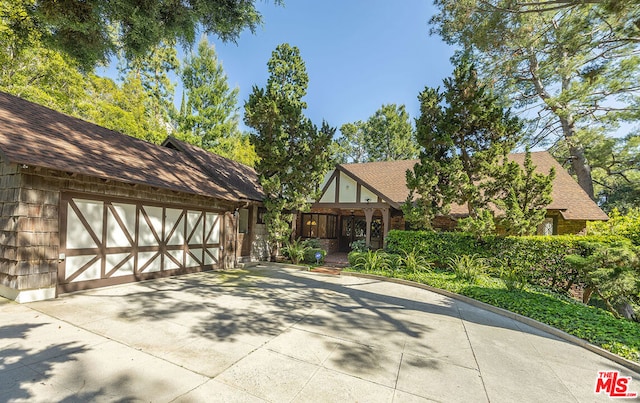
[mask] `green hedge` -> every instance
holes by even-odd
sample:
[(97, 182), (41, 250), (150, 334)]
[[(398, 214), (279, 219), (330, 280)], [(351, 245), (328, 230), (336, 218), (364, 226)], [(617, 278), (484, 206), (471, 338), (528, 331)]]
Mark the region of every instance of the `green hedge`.
[(386, 238), (387, 246), (386, 248), (389, 253), (400, 254), (404, 251), (409, 252), (414, 250), (440, 266), (445, 266), (450, 257), (461, 255), (471, 255), (476, 254), (482, 257), (489, 257), (490, 255), (486, 247), (487, 241), (481, 241), (469, 234), (452, 232), (412, 231), (390, 230)]
[(588, 236), (572, 235), (554, 236), (502, 237), (496, 236), (486, 237), (480, 240), (469, 234), (452, 232), (414, 231), (391, 230), (387, 238), (387, 252), (398, 253), (415, 250), (440, 267), (446, 267), (450, 258), (462, 255), (475, 255), (487, 259), (488, 265), (497, 266), (503, 265), (524, 269), (532, 283), (554, 288), (567, 289), (576, 279), (578, 274), (565, 263), (565, 256), (571, 254), (587, 255), (592, 243), (612, 243), (617, 242), (630, 243), (629, 239), (619, 236)]

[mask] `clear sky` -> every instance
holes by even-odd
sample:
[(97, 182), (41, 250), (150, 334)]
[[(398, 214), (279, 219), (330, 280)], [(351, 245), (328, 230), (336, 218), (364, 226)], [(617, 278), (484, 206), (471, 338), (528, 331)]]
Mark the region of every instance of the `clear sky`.
[[(265, 87), (268, 76), (267, 62), (277, 45), (285, 42), (298, 47), (307, 69), (309, 84), (306, 99), (308, 106), (306, 114), (318, 127), (325, 120), (332, 126), (338, 128), (345, 123), (365, 120), (384, 104), (404, 104), (413, 121), (418, 115), (419, 107), (417, 96), (425, 86), (440, 86), (443, 79), (453, 73), (449, 59), (453, 53), (453, 49), (441, 41), (439, 37), (429, 35), (428, 20), (435, 11), (431, 0), (285, 0), (284, 6), (275, 6), (272, 1), (260, 1), (255, 2), (263, 17), (263, 25), (253, 34), (246, 30), (235, 43), (223, 43), (214, 37), (208, 38), (215, 46), (231, 87), (239, 87), (239, 111), (242, 117), (244, 103), (254, 85)], [(176, 89), (176, 100), (181, 98), (181, 89)]]

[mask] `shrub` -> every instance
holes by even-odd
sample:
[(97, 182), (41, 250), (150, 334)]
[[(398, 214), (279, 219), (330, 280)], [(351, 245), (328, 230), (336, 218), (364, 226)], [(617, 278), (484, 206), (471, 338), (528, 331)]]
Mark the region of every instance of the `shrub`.
[(293, 264), (297, 264), (304, 260), (306, 251), (310, 248), (304, 245), (305, 244), (299, 239), (292, 241), (283, 247), (282, 250), (283, 255), (291, 260)]
[(450, 257), (448, 266), (450, 270), (452, 270), (459, 279), (470, 282), (476, 282), (481, 275), (485, 274), (487, 270), (487, 266), (484, 259), (476, 255), (459, 255), (461, 256)]
[(366, 246), (366, 241), (364, 240), (355, 240), (349, 244), (349, 246), (352, 251), (359, 252), (365, 252), (369, 249)]
[(410, 252), (403, 251), (403, 254), (399, 255), (395, 258), (395, 264), (398, 269), (403, 269), (409, 272), (415, 273), (420, 272), (426, 271), (430, 271), (433, 264), (424, 256), (421, 255), (414, 249)]
[(500, 278), (506, 286), (507, 290), (512, 291), (522, 291), (525, 287), (528, 282), (528, 277), (523, 269), (519, 267), (515, 266), (509, 267), (506, 266), (501, 268), (500, 274)]
[(315, 248), (317, 249), (321, 248), (320, 241), (320, 239), (316, 238), (308, 238), (303, 241), (303, 243), (304, 245), (310, 248)]
[(407, 251), (413, 251), (423, 256), (429, 261), (434, 262), (437, 266), (446, 267), (450, 257), (467, 254), (470, 255), (475, 254), (484, 257), (490, 256), (486, 249), (486, 241), (477, 239), (470, 234), (451, 232), (419, 231), (407, 231), (391, 230), (386, 238), (387, 246), (386, 250), (390, 253), (401, 254)]
[(587, 229), (589, 234), (600, 235), (618, 235), (623, 236), (631, 240), (636, 245), (640, 245), (640, 207), (630, 209), (624, 216), (615, 208), (609, 215), (609, 221), (588, 222)]
[(441, 267), (447, 267), (451, 258), (463, 255), (473, 255), (486, 259), (486, 263), (497, 265), (496, 274), (500, 274), (500, 264), (494, 262), (503, 261), (511, 267), (517, 267), (522, 270), (531, 283), (566, 292), (574, 284), (580, 281), (577, 270), (566, 263), (565, 256), (569, 254), (586, 255), (585, 242), (597, 242), (607, 244), (624, 241), (624, 236), (581, 236), (575, 235), (553, 236), (528, 236), (524, 237), (512, 236), (503, 237), (491, 236), (480, 239), (466, 233), (423, 231), (407, 231), (391, 230), (387, 238), (387, 252), (401, 254), (405, 251), (413, 250)]
[(587, 287), (585, 291), (584, 302), (588, 301), (591, 291), (595, 292), (612, 314), (618, 318), (619, 314), (615, 306), (621, 306), (628, 302), (630, 298), (636, 298), (640, 293), (640, 265), (636, 248), (629, 241), (609, 244), (583, 242), (583, 248), (589, 252), (582, 256), (578, 254), (569, 255), (565, 257), (567, 264), (577, 270), (581, 280)]
[(304, 258), (305, 262), (310, 263), (316, 263), (316, 253), (320, 253), (321, 257), (319, 260), (319, 263), (323, 263), (327, 253), (327, 251), (320, 248), (311, 248), (311, 247), (306, 250)]
[(351, 257), (353, 253), (353, 263), (350, 262), (352, 268), (362, 271), (385, 271), (390, 269), (391, 258), (390, 255), (385, 252), (380, 250), (374, 251), (370, 250), (366, 252), (353, 252), (348, 255)]

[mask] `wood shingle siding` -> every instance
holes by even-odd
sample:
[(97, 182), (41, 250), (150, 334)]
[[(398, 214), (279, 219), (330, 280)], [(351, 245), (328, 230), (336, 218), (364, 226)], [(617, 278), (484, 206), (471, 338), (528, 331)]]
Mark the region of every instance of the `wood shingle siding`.
[[(262, 198), (255, 171), (251, 168), (169, 137), (161, 147), (92, 124), (0, 92), (0, 295), (22, 302), (53, 297), (58, 293), (121, 282), (207, 269), (232, 267), (237, 259), (234, 211), (241, 208), (257, 208)], [(162, 223), (162, 228), (146, 229), (141, 221), (149, 219)], [(146, 243), (138, 237), (154, 233), (156, 242)], [(97, 216), (82, 208), (90, 205), (101, 211)], [(69, 240), (69, 234), (84, 241)]]

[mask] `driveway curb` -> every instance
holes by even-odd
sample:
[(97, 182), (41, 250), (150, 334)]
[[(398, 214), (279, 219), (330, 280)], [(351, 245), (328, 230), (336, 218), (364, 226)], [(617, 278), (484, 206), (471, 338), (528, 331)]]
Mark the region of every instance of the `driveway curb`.
[(426, 290), (461, 301), (471, 305), (506, 317), (533, 327), (539, 330), (544, 331), (562, 339), (577, 345), (626, 367), (636, 372), (640, 372), (640, 364), (622, 357), (570, 334), (556, 328), (533, 319), (502, 308), (497, 307), (462, 295), (427, 285), (406, 280), (369, 274), (349, 272), (342, 271), (341, 275), (385, 281), (414, 287)]

